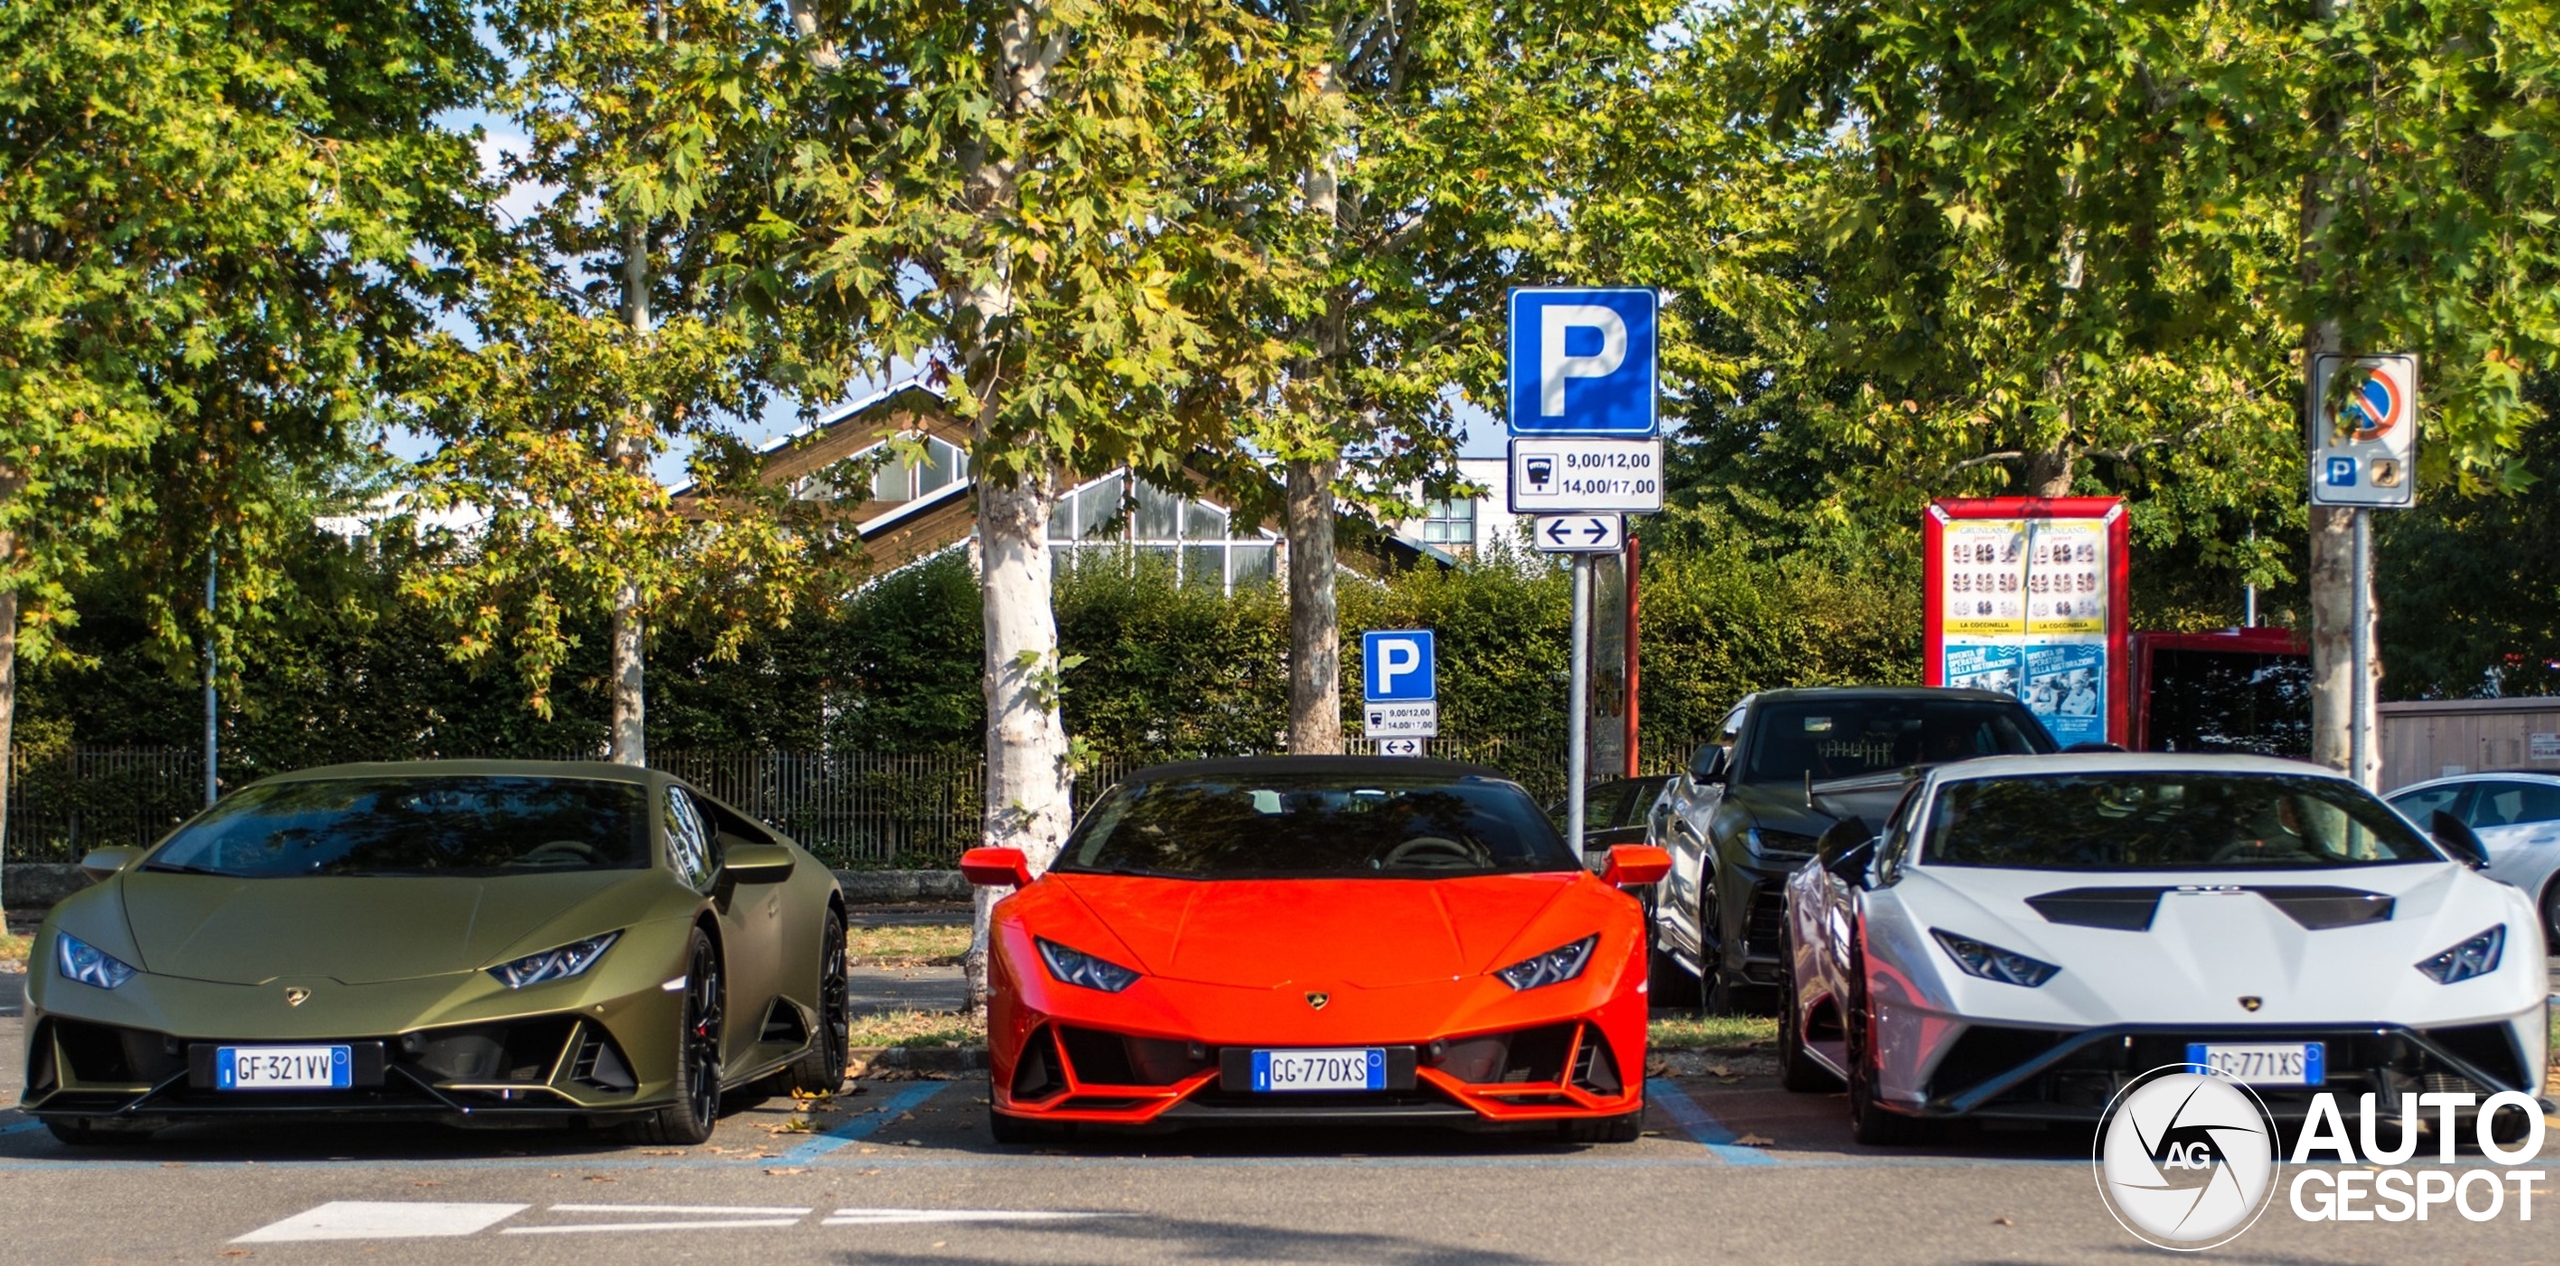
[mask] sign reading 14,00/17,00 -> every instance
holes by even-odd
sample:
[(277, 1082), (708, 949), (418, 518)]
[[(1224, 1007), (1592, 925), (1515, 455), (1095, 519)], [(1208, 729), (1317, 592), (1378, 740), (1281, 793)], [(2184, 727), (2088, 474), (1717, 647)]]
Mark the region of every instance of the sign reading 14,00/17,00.
[(1517, 438), (1510, 443), (1509, 509), (1514, 513), (1545, 512), (1655, 513), (1663, 506), (1660, 440)]

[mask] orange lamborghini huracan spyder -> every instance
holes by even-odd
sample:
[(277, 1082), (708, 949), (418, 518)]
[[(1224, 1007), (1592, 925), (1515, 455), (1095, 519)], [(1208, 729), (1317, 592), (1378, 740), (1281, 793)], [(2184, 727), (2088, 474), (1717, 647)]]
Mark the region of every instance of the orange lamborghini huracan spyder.
[(1105, 795), (1079, 822), (1052, 868), (1034, 881), (1017, 850), (971, 849), (961, 863), (972, 882), (1018, 888), (995, 908), (989, 962), (992, 1113), (1000, 1141), (1033, 1141), (1089, 1128), (1271, 1123), (1402, 1124), (1546, 1131), (1589, 1142), (1634, 1140), (1644, 1104), (1647, 946), (1638, 903), (1619, 889), (1657, 881), (1669, 863), (1655, 847), (1615, 847), (1598, 876), (1585, 869), (1523, 788), (1490, 770), (1463, 764), (1363, 757), (1279, 757), (1192, 762), (1142, 770)]

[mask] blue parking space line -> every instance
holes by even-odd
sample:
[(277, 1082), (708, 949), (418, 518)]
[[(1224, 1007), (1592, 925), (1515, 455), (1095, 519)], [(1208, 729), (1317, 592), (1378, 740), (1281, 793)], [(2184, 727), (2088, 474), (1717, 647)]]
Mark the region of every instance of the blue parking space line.
[(1661, 1105), (1683, 1132), (1720, 1159), (1732, 1165), (1775, 1165), (1781, 1163), (1763, 1149), (1735, 1144), (1736, 1135), (1724, 1127), (1701, 1105), (1666, 1079), (1650, 1078), (1646, 1083), (1648, 1095)]
[(43, 1128), (43, 1124), (40, 1120), (31, 1119), (0, 1126), (0, 1136), (17, 1134)]
[(890, 1097), (885, 1103), (795, 1147), (777, 1158), (777, 1164), (795, 1164), (814, 1160), (830, 1152), (866, 1137), (895, 1119), (900, 1114), (914, 1109), (959, 1083), (951, 1082), (918, 1082)]

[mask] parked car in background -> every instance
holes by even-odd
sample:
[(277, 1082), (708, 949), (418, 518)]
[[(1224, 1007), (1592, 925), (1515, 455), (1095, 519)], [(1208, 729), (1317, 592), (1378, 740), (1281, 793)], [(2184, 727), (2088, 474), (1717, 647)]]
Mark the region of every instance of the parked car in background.
[[(1598, 867), (1607, 849), (1618, 844), (1647, 844), (1653, 807), (1674, 775), (1649, 775), (1641, 778), (1612, 780), (1593, 785), (1586, 792), (1583, 852), (1587, 863)], [(1561, 832), (1565, 828), (1566, 804), (1560, 799), (1547, 806), (1547, 814)]]
[(1816, 840), (1841, 817), (1861, 815), (1874, 822), (1899, 798), (1914, 770), (1976, 757), (2054, 752), (2051, 735), (2016, 697), (1988, 691), (1919, 687), (1839, 687), (1767, 691), (1745, 697), (1728, 715), (1716, 740), (1699, 747), (1687, 770), (1668, 785), (1652, 811), (1647, 837), (1671, 855), (1673, 871), (1651, 894), (1656, 1005), (1700, 1003), (1713, 1010), (1764, 1001), (1778, 982), (1786, 876), (1813, 853)]
[(2560, 945), (2560, 774), (2520, 771), (2472, 774), (2424, 781), (2391, 793), (2389, 802), (2420, 829), (2429, 829), (2434, 812), (2448, 812), (2475, 831), (2489, 857), (2486, 874), (2517, 887), (2536, 902), (2547, 940)]
[(2278, 1117), (2300, 1118), (2324, 1089), (2343, 1102), (2401, 1103), (2424, 1090), (2516, 1095), (2491, 1123), (2509, 1141), (2527, 1132), (2549, 1060), (2543, 938), (2525, 895), (2476, 873), (2480, 844), (2458, 820), (2439, 818), (2432, 839), (2349, 779), (2306, 764), (2254, 756), (2074, 754), (1965, 763), (1925, 773), (1887, 816), (1840, 825), (1789, 883), (1779, 1044), (1782, 1079), (1789, 1091), (1834, 1090), (1845, 1079), (1855, 1136), (1863, 1143), (1905, 1141), (1952, 1116), (2095, 1123), (2128, 1079), (2169, 1064), (2203, 1064), (2248, 1083)]

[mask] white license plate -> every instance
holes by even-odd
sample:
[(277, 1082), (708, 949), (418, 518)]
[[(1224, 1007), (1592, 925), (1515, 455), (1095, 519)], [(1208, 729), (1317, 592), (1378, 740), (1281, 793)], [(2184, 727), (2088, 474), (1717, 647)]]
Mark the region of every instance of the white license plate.
[(1257, 1092), (1349, 1090), (1381, 1090), (1386, 1088), (1385, 1051), (1381, 1048), (1344, 1048), (1336, 1049), (1260, 1050), (1253, 1051), (1252, 1089)]
[(215, 1085), (218, 1090), (315, 1089), (345, 1089), (352, 1086), (350, 1048), (344, 1045), (318, 1046), (217, 1047), (215, 1062)]
[(2325, 1083), (2325, 1044), (2317, 1042), (2303, 1043), (2189, 1043), (2185, 1061), (2249, 1084), (2318, 1086)]

